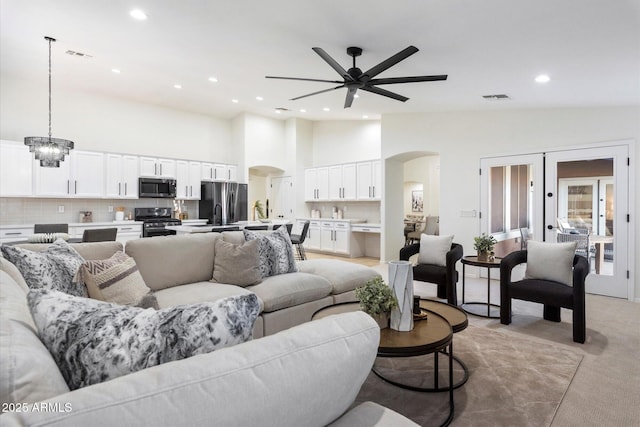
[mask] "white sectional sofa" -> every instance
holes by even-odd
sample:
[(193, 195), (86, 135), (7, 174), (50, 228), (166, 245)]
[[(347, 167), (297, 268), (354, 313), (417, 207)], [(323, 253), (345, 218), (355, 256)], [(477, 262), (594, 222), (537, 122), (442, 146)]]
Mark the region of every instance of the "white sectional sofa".
[[(152, 367), (105, 382), (70, 391), (61, 376), (53, 359), (39, 338), (26, 301), (28, 289), (16, 266), (0, 257), (0, 396), (3, 407), (0, 425), (110, 426), (115, 425), (215, 425), (226, 426), (245, 425), (304, 426), (343, 425), (416, 426), (413, 422), (390, 410), (370, 402), (350, 408), (374, 361), (379, 338), (379, 328), (368, 315), (358, 312), (310, 322), (311, 315), (320, 308), (346, 299), (355, 287), (377, 274), (371, 269), (340, 261), (332, 263), (309, 261), (300, 263), (300, 271), (266, 278), (262, 283), (248, 288), (208, 282), (212, 275), (215, 240), (220, 238), (238, 241), (242, 235), (231, 232), (140, 239), (127, 243), (126, 252), (135, 260), (147, 285), (154, 290), (160, 307), (216, 300), (229, 296), (255, 292), (261, 301), (262, 311), (254, 328), (254, 340), (205, 354)], [(71, 245), (86, 259), (105, 259), (123, 248), (117, 241)], [(25, 248), (40, 250), (47, 245), (24, 244)]]

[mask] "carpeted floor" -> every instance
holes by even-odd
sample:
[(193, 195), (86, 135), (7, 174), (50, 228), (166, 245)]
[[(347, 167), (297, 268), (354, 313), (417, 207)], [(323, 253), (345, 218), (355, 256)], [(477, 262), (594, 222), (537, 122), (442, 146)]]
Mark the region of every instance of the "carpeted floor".
[[(525, 339), (515, 338), (501, 332), (470, 326), (466, 330), (454, 335), (454, 354), (466, 363), (470, 373), (467, 383), (455, 391), (454, 397), (456, 410), (452, 426), (549, 426), (564, 395), (582, 359), (581, 355), (558, 346), (545, 345)], [(371, 372), (356, 401), (374, 401), (403, 414), (423, 426), (439, 426), (449, 413), (448, 393), (423, 393), (401, 389), (385, 382)], [(416, 386), (430, 387), (433, 383), (433, 355), (411, 358), (377, 358), (376, 368), (395, 380), (402, 380)], [(440, 384), (447, 384), (447, 358), (440, 355)], [(454, 363), (454, 382), (462, 376), (462, 370)]]

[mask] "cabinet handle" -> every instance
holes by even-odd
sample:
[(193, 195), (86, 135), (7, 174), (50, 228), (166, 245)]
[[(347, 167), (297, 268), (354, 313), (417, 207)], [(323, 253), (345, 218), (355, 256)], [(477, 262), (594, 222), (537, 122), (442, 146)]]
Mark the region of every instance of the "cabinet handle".
[(157, 168), (158, 164), (157, 166), (157, 163), (154, 163), (154, 175), (158, 175)]
[(118, 194), (120, 197), (121, 193), (121, 184), (119, 181), (118, 186)]
[(373, 191), (373, 198), (375, 198), (375, 186), (372, 187)]
[(190, 195), (192, 198), (193, 194), (192, 185), (191, 187), (190, 185)]
[(120, 228), (120, 231), (125, 231), (134, 229), (131, 227), (123, 227), (125, 228)]
[(77, 180), (74, 180), (74, 194), (77, 194)]
[(125, 181), (124, 188), (125, 189), (124, 193), (125, 197), (128, 193), (127, 188), (127, 184)]
[(217, 179), (217, 169), (214, 169), (213, 171), (214, 175), (214, 179)]
[(210, 179), (213, 179), (213, 173), (214, 169), (212, 169), (214, 168), (210, 169)]
[(232, 171), (228, 170), (228, 179), (230, 182), (231, 179), (231, 175), (230, 177), (231, 172)]
[(369, 198), (371, 198), (371, 186), (367, 187), (369, 188)]
[(22, 235), (22, 232), (8, 232), (6, 233), (4, 234), (6, 235)]
[(70, 194), (70, 182), (71, 181), (67, 180), (67, 194)]
[(162, 166), (162, 162), (160, 165), (160, 175), (163, 175)]

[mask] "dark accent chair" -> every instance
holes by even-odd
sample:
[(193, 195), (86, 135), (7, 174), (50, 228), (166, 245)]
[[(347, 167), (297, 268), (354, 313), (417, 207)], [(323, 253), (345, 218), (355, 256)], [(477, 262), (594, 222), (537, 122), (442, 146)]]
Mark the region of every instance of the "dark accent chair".
[(556, 322), (561, 322), (561, 308), (566, 308), (573, 311), (573, 341), (584, 344), (586, 335), (585, 296), (585, 280), (589, 270), (587, 259), (575, 254), (573, 264), (573, 287), (553, 281), (534, 279), (525, 279), (515, 282), (511, 282), (511, 273), (513, 268), (518, 265), (527, 262), (527, 250), (519, 250), (511, 253), (502, 259), (500, 267), (501, 312), (501, 323), (507, 325), (511, 323), (512, 313), (512, 298), (544, 304), (543, 319)]
[[(447, 299), (448, 304), (457, 305), (457, 291), (456, 286), (458, 279), (458, 273), (456, 269), (456, 263), (463, 257), (463, 248), (460, 244), (452, 243), (450, 251), (446, 254), (446, 266), (433, 265), (429, 264), (418, 264), (413, 267), (413, 276), (414, 280), (437, 284), (437, 297), (443, 299)], [(405, 247), (400, 250), (400, 260), (404, 260), (408, 261), (411, 256), (419, 253), (420, 249), (420, 243), (416, 243)]]
[(300, 234), (294, 234), (290, 235), (292, 243), (296, 249), (296, 260), (306, 260), (306, 253), (303, 244), (306, 238), (308, 232), (310, 221), (306, 220), (304, 224)]
[[(293, 225), (294, 224), (288, 223), (286, 224), (285, 225), (288, 233), (290, 237), (291, 235), (291, 233)], [(282, 224), (274, 224), (272, 229), (275, 230), (276, 230), (282, 226)]]
[(34, 234), (45, 233), (68, 233), (68, 224), (34, 224)]
[(103, 229), (86, 229), (83, 233), (82, 242), (93, 242), (112, 241), (116, 241), (117, 232), (117, 228), (105, 228)]

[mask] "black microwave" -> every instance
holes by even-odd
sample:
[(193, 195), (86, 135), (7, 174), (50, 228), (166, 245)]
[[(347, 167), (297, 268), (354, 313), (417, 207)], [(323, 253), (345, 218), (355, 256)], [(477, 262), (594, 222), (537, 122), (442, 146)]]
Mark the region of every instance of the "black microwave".
[(158, 178), (149, 178), (141, 177), (139, 180), (139, 198), (176, 198), (176, 179)]

